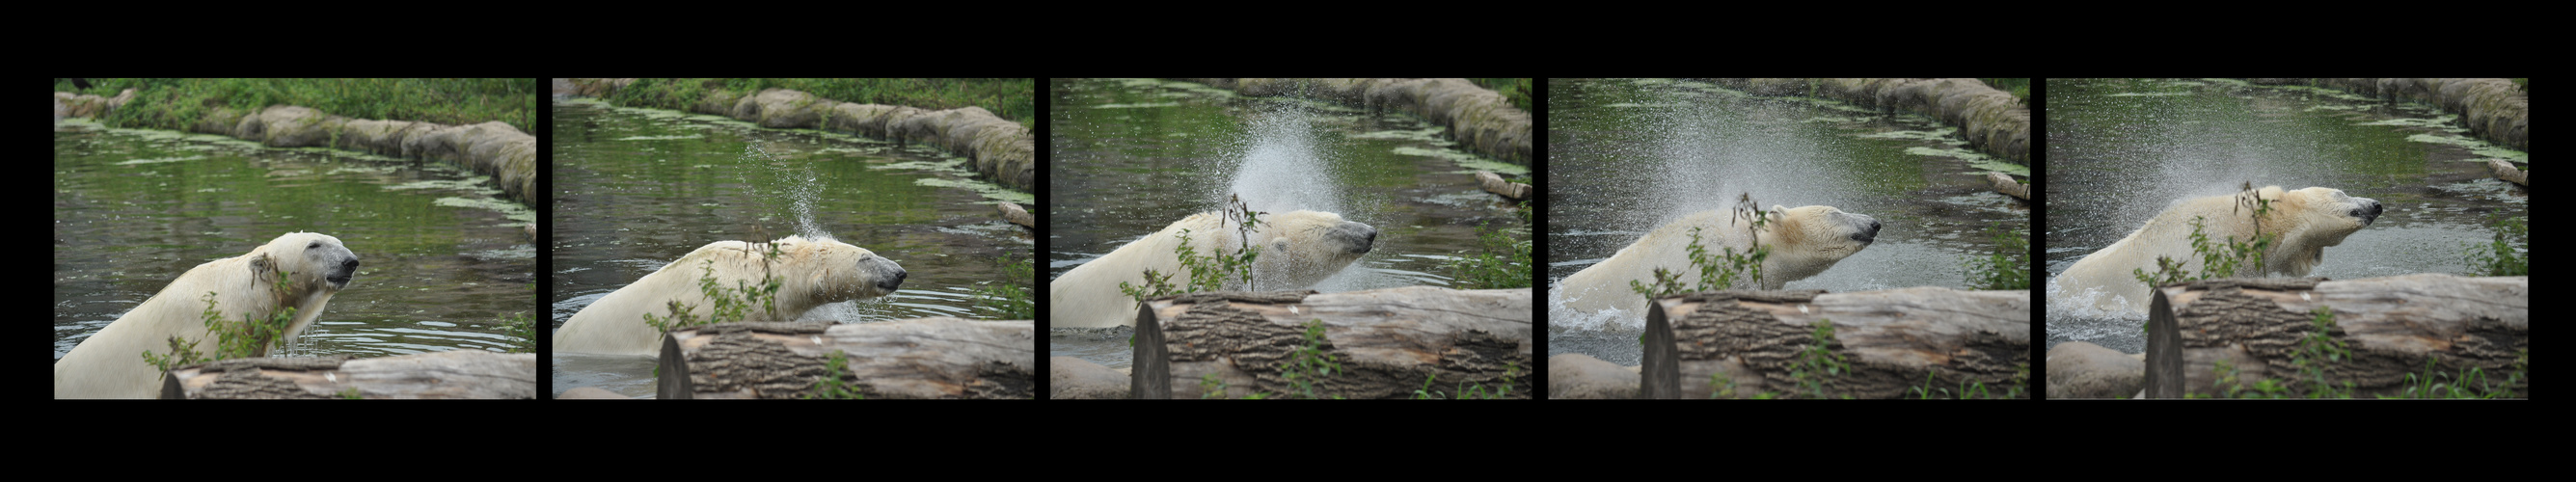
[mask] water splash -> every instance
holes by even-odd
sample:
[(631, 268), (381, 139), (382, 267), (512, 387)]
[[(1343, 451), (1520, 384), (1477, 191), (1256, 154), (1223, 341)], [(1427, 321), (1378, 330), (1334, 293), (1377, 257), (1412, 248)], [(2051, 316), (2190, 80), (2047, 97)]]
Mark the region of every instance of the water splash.
[[(830, 241), (837, 239), (815, 220), (816, 207), (823, 186), (818, 177), (807, 163), (782, 161), (755, 143), (747, 143), (742, 159), (745, 164), (759, 166), (770, 172), (775, 179), (770, 183), (755, 183), (746, 178), (742, 182), (747, 186), (767, 186), (767, 188), (755, 187), (750, 190), (772, 207), (773, 213), (782, 211), (793, 219), (793, 226), (797, 235), (814, 240)], [(776, 204), (783, 199), (787, 204), (783, 206)], [(752, 170), (746, 169), (738, 172), (746, 173)]]
[(1230, 160), (1234, 175), (1225, 192), (1207, 193), (1212, 205), (1221, 205), (1237, 194), (1254, 211), (1284, 213), (1303, 209), (1339, 213), (1349, 219), (1342, 202), (1345, 196), (1336, 178), (1330, 151), (1318, 145), (1312, 126), (1312, 114), (1292, 108), (1280, 108), (1253, 116), (1247, 138), (1240, 142), (1241, 152)]

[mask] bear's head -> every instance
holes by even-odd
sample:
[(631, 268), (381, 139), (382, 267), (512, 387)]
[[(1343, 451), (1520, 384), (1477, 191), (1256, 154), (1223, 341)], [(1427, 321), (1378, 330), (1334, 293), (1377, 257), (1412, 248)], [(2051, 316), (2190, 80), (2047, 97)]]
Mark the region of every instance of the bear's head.
[(2262, 200), (2270, 201), (2272, 210), (2265, 216), (2261, 227), (2265, 232), (2279, 233), (2281, 238), (2272, 255), (2271, 270), (2302, 275), (2322, 261), (2322, 248), (2340, 245), (2346, 237), (2374, 222), (2385, 208), (2374, 199), (2349, 196), (2339, 189), (2315, 187), (2286, 192), (2278, 186), (2267, 186), (2255, 192)]
[(1848, 213), (1831, 206), (1806, 206), (1792, 209), (1776, 205), (1764, 213), (1768, 225), (1761, 243), (1773, 246), (1771, 257), (1794, 262), (1781, 264), (1791, 266), (1815, 266), (1817, 271), (1857, 252), (1872, 243), (1881, 226), (1873, 217), (1855, 213)]
[[(909, 274), (898, 263), (860, 247), (832, 240), (810, 240), (797, 235), (771, 242), (782, 254), (784, 293), (804, 293), (812, 305), (886, 296), (897, 290)], [(782, 294), (782, 300), (790, 295)]]
[(348, 249), (335, 237), (316, 233), (299, 232), (282, 235), (256, 250), (250, 264), (256, 281), (263, 283), (275, 283), (278, 270), (290, 273), (287, 281), (293, 291), (288, 296), (309, 296), (315, 293), (330, 293), (346, 288), (360, 262), (358, 256)]
[(1367, 224), (1345, 220), (1336, 213), (1301, 210), (1262, 218), (1263, 223), (1253, 235), (1256, 244), (1265, 248), (1255, 263), (1256, 274), (1265, 289), (1290, 289), (1310, 286), (1340, 271), (1373, 249), (1377, 230)]

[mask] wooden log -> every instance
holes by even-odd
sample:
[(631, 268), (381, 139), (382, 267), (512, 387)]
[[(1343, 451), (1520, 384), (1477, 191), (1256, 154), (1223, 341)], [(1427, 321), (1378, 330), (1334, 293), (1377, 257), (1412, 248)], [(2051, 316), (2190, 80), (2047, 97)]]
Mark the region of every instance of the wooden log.
[(1013, 203), (1007, 202), (997, 203), (997, 208), (1005, 219), (1010, 222), (1021, 226), (1034, 228), (1034, 217), (1028, 212)]
[(2015, 181), (2008, 175), (1997, 172), (1988, 172), (1987, 179), (1997, 192), (2025, 200), (2029, 200), (2029, 186)]
[(408, 355), (355, 359), (347, 357), (230, 359), (172, 369), (164, 379), (162, 399), (213, 399), (326, 399), (353, 396), (369, 399), (533, 399), (538, 392), (536, 355), (532, 353), (506, 354), (477, 350), (457, 350)]
[(1315, 380), (1317, 397), (1366, 398), (1409, 398), (1429, 380), (1430, 389), (1449, 399), (1461, 396), (1461, 386), (1481, 386), (1486, 394), (1507, 392), (1509, 398), (1530, 398), (1534, 377), (1531, 289), (1463, 290), (1418, 286), (1341, 293), (1287, 292), (1250, 293), (1236, 292), (1198, 293), (1150, 300), (1139, 315), (1134, 363), (1134, 397), (1202, 399), (1206, 376), (1224, 384), (1220, 397), (1235, 399), (1261, 393), (1273, 398), (1305, 395), (1293, 387), (1285, 369), (1303, 345), (1306, 322), (1320, 320), (1325, 329), (1321, 349), (1343, 368)]
[(1479, 180), (1480, 186), (1483, 190), (1500, 195), (1513, 200), (1527, 200), (1535, 189), (1529, 184), (1512, 183), (1491, 172), (1479, 171), (1474, 174)]
[(2527, 172), (2517, 169), (2509, 162), (2499, 159), (2488, 161), (2488, 166), (2494, 177), (2519, 185), (2528, 186)]
[[(2356, 398), (2400, 393), (2408, 373), (2425, 374), (2428, 359), (2438, 359), (2434, 371), (2454, 375), (2477, 367), (2489, 375), (2487, 380), (2501, 384), (2528, 346), (2528, 277), (2460, 277), (2439, 272), (2341, 281), (2320, 278), (2206, 280), (2158, 288), (2158, 295), (2171, 303), (2152, 306), (2155, 321), (2171, 320), (2179, 335), (2171, 339), (2150, 338), (2147, 354), (2150, 380), (2179, 379), (2184, 393), (2219, 394), (2215, 363), (2225, 359), (2238, 370), (2239, 383), (2249, 387), (2265, 379), (2304, 382), (2293, 360), (2303, 339), (2316, 331), (2311, 310), (2329, 306), (2336, 319), (2326, 333), (2349, 349), (2351, 358), (2329, 364), (2325, 371), (2329, 385), (2352, 381)], [(2527, 394), (2527, 380), (2509, 386), (2518, 394)], [(2155, 392), (2151, 384), (2149, 396), (2181, 396), (2170, 392)]]
[(1726, 373), (1735, 386), (1734, 397), (1748, 397), (1765, 392), (1805, 398), (1793, 373), (1803, 350), (1812, 345), (1813, 323), (1829, 319), (1835, 333), (1827, 348), (1843, 357), (1851, 371), (1822, 379), (1826, 397), (1895, 398), (1907, 396), (1910, 388), (1928, 384), (1937, 389), (1981, 383), (1997, 395), (2005, 392), (2029, 361), (2030, 341), (2036, 328), (2030, 315), (2029, 291), (1966, 291), (1937, 287), (1910, 288), (1833, 294), (1815, 290), (1758, 291), (1731, 290), (1662, 297), (1649, 302), (1639, 398), (1710, 398), (1717, 388), (1711, 385), (1712, 374)]
[(1025, 399), (1034, 397), (1036, 340), (1033, 321), (983, 321), (939, 317), (855, 324), (757, 322), (725, 323), (674, 332), (664, 338), (657, 398), (667, 399), (712, 398), (798, 398), (811, 395), (828, 373), (828, 360), (834, 352), (846, 353), (840, 379), (867, 398), (978, 398)]

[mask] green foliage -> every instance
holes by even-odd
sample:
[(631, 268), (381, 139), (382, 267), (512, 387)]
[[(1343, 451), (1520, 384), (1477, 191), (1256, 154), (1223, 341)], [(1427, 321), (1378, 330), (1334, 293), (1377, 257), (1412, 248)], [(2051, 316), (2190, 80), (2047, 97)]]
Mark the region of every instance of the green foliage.
[(1691, 240), (1687, 246), (1691, 266), (1700, 272), (1696, 284), (1686, 284), (1680, 281), (1677, 275), (1659, 267), (1655, 270), (1652, 284), (1634, 280), (1630, 282), (1632, 290), (1650, 299), (1678, 294), (1728, 289), (1737, 285), (1740, 279), (1758, 285), (1761, 275), (1761, 265), (1769, 253), (1769, 245), (1760, 246), (1750, 253), (1739, 253), (1730, 247), (1723, 247), (1720, 253), (1712, 256), (1701, 242), (1700, 228), (1694, 227), (1690, 234)]
[(1935, 388), (1931, 385), (1935, 374), (1928, 369), (1925, 384), (1911, 388), (1917, 399), (1930, 399), (1935, 398), (1933, 391), (1938, 390), (1941, 398), (1966, 399), (2020, 399), (2027, 398), (2022, 394), (2027, 387), (2028, 375), (2028, 363), (2017, 364), (2018, 371), (2011, 386), (2005, 388), (2004, 392), (2000, 394), (1993, 393), (1983, 382), (1970, 383), (1962, 380), (1956, 392), (1948, 388)]
[(1814, 398), (1826, 398), (1824, 391), (1829, 380), (1848, 372), (1850, 368), (1844, 356), (1833, 351), (1831, 347), (1835, 342), (1835, 331), (1829, 319), (1820, 319), (1813, 323), (1810, 343), (1800, 351), (1798, 361), (1791, 371), (1792, 378), (1796, 380), (1800, 388)]
[(2249, 213), (2255, 223), (2256, 235), (2249, 241), (2230, 236), (2214, 244), (2205, 233), (2206, 218), (2197, 215), (2192, 219), (2191, 244), (2195, 256), (2201, 259), (2201, 271), (2195, 273), (2181, 263), (2166, 256), (2157, 257), (2158, 270), (2151, 274), (2143, 269), (2133, 269), (2133, 276), (2153, 290), (2157, 287), (2197, 280), (2234, 277), (2242, 275), (2252, 277), (2266, 275), (2266, 254), (2279, 238), (2278, 233), (2265, 233), (2260, 221), (2272, 210), (2270, 202), (2257, 196), (2250, 183), (2246, 183), (2244, 193), (2237, 198), (2239, 211)]
[[(1502, 383), (1499, 389), (1489, 390), (1481, 383), (1469, 385), (1463, 382), (1459, 383), (1453, 393), (1457, 394), (1457, 399), (1507, 399), (1517, 373), (1517, 363), (1506, 363), (1506, 373), (1502, 378)], [(1445, 399), (1448, 393), (1431, 390), (1431, 385), (1437, 376), (1436, 372), (1427, 376), (1423, 386), (1415, 391), (1413, 399)]]
[(454, 79), (318, 78), (314, 79), (96, 79), (92, 90), (112, 94), (128, 87), (140, 89), (134, 101), (102, 121), (114, 126), (183, 130), (200, 122), (217, 107), (246, 112), (277, 105), (297, 105), (356, 119), (378, 119), (433, 122), (458, 126), (500, 120), (526, 133), (535, 134), (539, 79)]
[(207, 305), (201, 313), (204, 325), (216, 340), (215, 353), (207, 354), (195, 351), (200, 340), (190, 340), (175, 336), (168, 338), (171, 353), (157, 354), (147, 350), (139, 356), (165, 374), (171, 368), (224, 359), (264, 357), (272, 343), (281, 340), (296, 317), (297, 308), (286, 301), (293, 299), (290, 280), (291, 272), (280, 270), (272, 288), (281, 309), (264, 319), (255, 319), (248, 313), (238, 322), (223, 319), (217, 303), (217, 292), (208, 292), (202, 299)]
[(504, 319), (502, 323), (505, 335), (511, 337), (509, 353), (535, 353), (536, 340), (533, 328), (533, 321), (527, 312), (516, 312)]
[[(774, 274), (764, 273), (762, 281), (756, 286), (746, 280), (736, 280), (735, 287), (727, 288), (719, 284), (712, 267), (713, 259), (702, 261), (702, 274), (699, 284), (703, 294), (712, 306), (710, 314), (705, 318), (700, 318), (693, 312), (698, 306), (675, 299), (667, 303), (672, 316), (666, 318), (649, 313), (644, 315), (647, 324), (666, 334), (691, 327), (750, 320), (752, 306), (759, 306), (770, 320), (783, 318), (775, 306), (776, 293), (784, 286), (782, 280)], [(774, 264), (781, 255), (775, 243), (766, 245), (764, 266)]]
[(1033, 283), (1033, 263), (1006, 255), (993, 258), (1006, 279), (997, 282), (990, 280), (979, 282), (983, 287), (977, 289), (976, 295), (978, 311), (989, 310), (997, 320), (1026, 320), (1035, 318), (1033, 292), (1027, 287)]
[(2029, 246), (2026, 232), (2020, 229), (2002, 230), (2000, 223), (1996, 223), (1987, 230), (1996, 247), (1993, 253), (1985, 257), (1970, 259), (1966, 264), (1968, 283), (1972, 288), (1990, 290), (2025, 290), (2031, 288), (2031, 273), (2029, 261)]
[[(1282, 362), (1282, 377), (1286, 379), (1292, 388), (1292, 394), (1309, 399), (1324, 398), (1318, 395), (1316, 387), (1321, 378), (1329, 376), (1342, 369), (1335, 356), (1321, 347), (1325, 342), (1325, 325), (1318, 319), (1306, 322), (1302, 345), (1291, 351), (1290, 359)], [(1342, 397), (1332, 396), (1336, 400)]]
[(835, 349), (829, 356), (826, 366), (826, 372), (807, 392), (798, 396), (803, 399), (866, 399), (859, 386), (844, 380), (852, 375), (847, 372), (847, 352)]
[(1257, 216), (1268, 213), (1253, 211), (1236, 197), (1224, 213), (1225, 221), (1236, 226), (1239, 248), (1236, 255), (1228, 255), (1212, 247), (1209, 256), (1201, 256), (1191, 249), (1192, 241), (1190, 230), (1185, 229), (1175, 235), (1180, 239), (1174, 250), (1180, 264), (1191, 276), (1181, 285), (1173, 285), (1168, 281), (1175, 274), (1163, 274), (1149, 268), (1142, 272), (1145, 283), (1141, 286), (1121, 281), (1120, 290), (1142, 305), (1146, 300), (1176, 294), (1225, 290), (1227, 279), (1239, 280), (1241, 290), (1258, 290), (1251, 268), (1258, 259), (1259, 250), (1249, 248), (1249, 235), (1260, 223)]
[(1532, 101), (1532, 91), (1535, 87), (1533, 80), (1529, 78), (1470, 78), (1469, 80), (1481, 87), (1495, 91), (1500, 94), (1515, 107), (1525, 112), (1536, 113)]
[(1528, 232), (1530, 208), (1526, 201), (1515, 212), (1522, 220), (1524, 226), (1517, 228), (1494, 229), (1488, 224), (1480, 231), (1481, 253), (1449, 261), (1443, 265), (1455, 274), (1455, 287), (1461, 289), (1492, 289), (1525, 288), (1532, 286), (1533, 253), (1534, 241), (1513, 238), (1512, 231)]
[(2469, 246), (2464, 251), (2464, 260), (2474, 275), (2493, 276), (2528, 276), (2528, 233), (2527, 218), (2507, 217), (2490, 212), (2487, 216), (2487, 224), (2495, 233), (2490, 244)]

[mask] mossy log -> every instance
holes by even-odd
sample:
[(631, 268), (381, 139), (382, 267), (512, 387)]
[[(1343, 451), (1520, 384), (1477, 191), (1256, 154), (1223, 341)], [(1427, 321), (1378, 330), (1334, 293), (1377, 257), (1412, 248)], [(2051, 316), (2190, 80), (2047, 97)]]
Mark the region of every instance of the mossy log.
[(531, 353), (507, 354), (476, 350), (455, 350), (440, 352), (372, 358), (327, 357), (313, 358), (249, 358), (218, 361), (173, 369), (165, 377), (161, 399), (331, 399), (353, 395), (368, 399), (532, 399), (538, 392), (536, 355)]
[(1906, 396), (1911, 387), (1952, 388), (1981, 383), (1998, 395), (2015, 382), (2027, 362), (2034, 326), (2028, 291), (1963, 291), (1935, 286), (1848, 293), (1825, 293), (1819, 290), (1728, 290), (1656, 298), (1649, 305), (1638, 398), (1711, 398), (1713, 374), (1725, 373), (1734, 386), (1733, 398), (1748, 398), (1764, 392), (1804, 396), (1794, 371), (1802, 351), (1813, 344), (1814, 323), (1829, 319), (1835, 333), (1826, 347), (1849, 364), (1850, 372), (1822, 379), (1827, 397), (1894, 398)]
[(1301, 396), (1283, 368), (1305, 344), (1306, 323), (1320, 319), (1325, 331), (1319, 348), (1343, 367), (1316, 382), (1316, 396), (1356, 399), (1411, 397), (1427, 383), (1444, 397), (1457, 398), (1462, 387), (1482, 387), (1485, 393), (1501, 393), (1507, 385), (1509, 398), (1529, 398), (1533, 387), (1531, 289), (1463, 290), (1417, 286), (1341, 293), (1287, 292), (1248, 293), (1238, 292), (1198, 293), (1150, 300), (1138, 313), (1131, 385), (1136, 399), (1203, 398), (1205, 379), (1224, 384), (1219, 397), (1237, 398), (1264, 393), (1270, 397)]
[(2520, 170), (2507, 161), (2499, 159), (2489, 160), (2487, 164), (2494, 177), (2519, 185), (2528, 186), (2528, 178), (2527, 171)]
[[(2464, 277), (2435, 273), (2337, 281), (2322, 278), (2205, 280), (2159, 288), (2150, 310), (2151, 330), (2147, 351), (2147, 398), (2179, 398), (2188, 393), (2218, 394), (2216, 363), (2225, 359), (2238, 370), (2238, 383), (2249, 387), (2265, 379), (2304, 381), (2293, 361), (2303, 339), (2316, 332), (2313, 309), (2329, 306), (2335, 318), (2326, 333), (2350, 351), (2350, 358), (2327, 364), (2326, 381), (2337, 386), (2351, 381), (2357, 398), (2396, 393), (2408, 385), (2407, 374), (2425, 374), (2429, 358), (2436, 373), (2455, 375), (2478, 367), (2500, 388), (2527, 348), (2530, 311), (2528, 277)], [(2509, 386), (2517, 393), (2527, 393), (2527, 381)]]
[(2008, 175), (1997, 172), (1988, 172), (1987, 178), (1995, 191), (2017, 198), (2027, 200), (2029, 199), (2029, 185), (2023, 184), (2014, 180)]
[(992, 399), (1026, 399), (1034, 397), (1036, 340), (1033, 321), (983, 321), (938, 317), (853, 324), (761, 322), (726, 323), (673, 332), (664, 338), (659, 364), (658, 399), (722, 398), (798, 398), (812, 395), (828, 371), (829, 359), (834, 352), (846, 352), (840, 379), (866, 398)]

